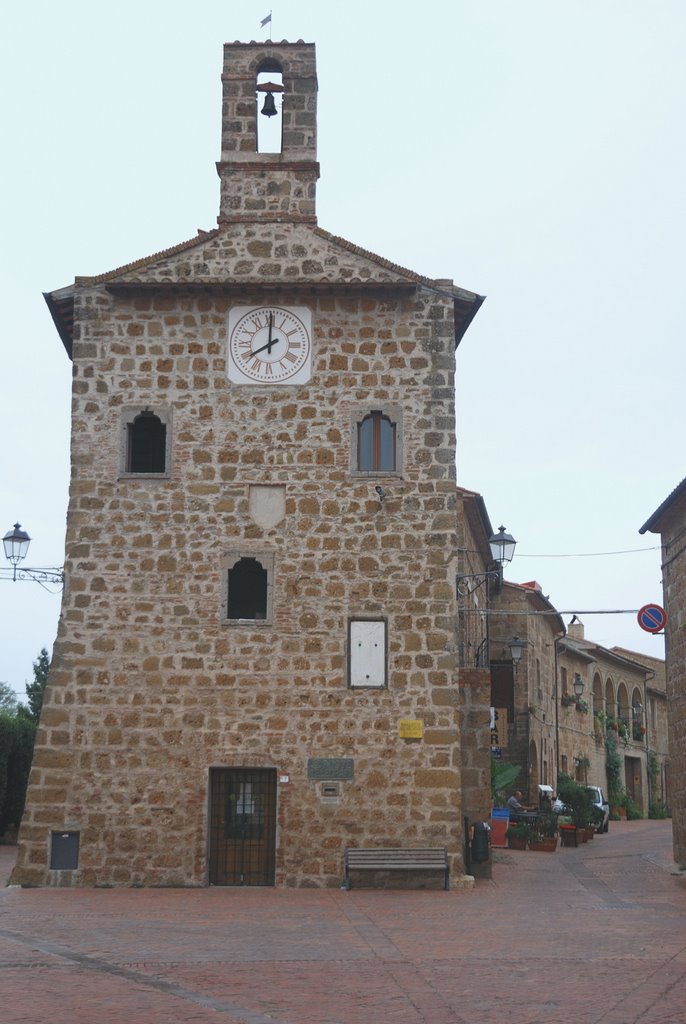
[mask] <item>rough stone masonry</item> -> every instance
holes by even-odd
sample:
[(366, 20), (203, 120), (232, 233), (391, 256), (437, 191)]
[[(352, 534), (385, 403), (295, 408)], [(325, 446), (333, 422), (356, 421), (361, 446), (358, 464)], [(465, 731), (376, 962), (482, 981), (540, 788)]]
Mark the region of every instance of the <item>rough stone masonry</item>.
[[(455, 882), (462, 872), (461, 750), (455, 640), (455, 347), (482, 300), (475, 294), (396, 266), (318, 228), (313, 214), (317, 165), (315, 46), (299, 43), (225, 45), (219, 227), (177, 247), (51, 293), (48, 303), (73, 365), (71, 480), (67, 527), (66, 581), (60, 622), (36, 747), (13, 882), (25, 885), (199, 885), (251, 883), (248, 867), (237, 876), (237, 857), (267, 856), (267, 885), (339, 886), (345, 846), (446, 846)], [(304, 384), (228, 381), (228, 317), (233, 307), (308, 309), (311, 315), (311, 376)], [(264, 67), (283, 81), (283, 148), (279, 154), (256, 153), (255, 81)], [(267, 576), (268, 610), (264, 618), (228, 618), (229, 571), (243, 559), (254, 560)], [(368, 686), (351, 686), (351, 622), (380, 622), (384, 637), (383, 678)], [(164, 429), (164, 471), (131, 472), (126, 441), (140, 416), (152, 416)], [(395, 453), (391, 468), (359, 469), (360, 422), (376, 413), (393, 425)], [(251, 769), (275, 791), (272, 811), (252, 787)], [(400, 722), (420, 723), (421, 737), (403, 738)]]

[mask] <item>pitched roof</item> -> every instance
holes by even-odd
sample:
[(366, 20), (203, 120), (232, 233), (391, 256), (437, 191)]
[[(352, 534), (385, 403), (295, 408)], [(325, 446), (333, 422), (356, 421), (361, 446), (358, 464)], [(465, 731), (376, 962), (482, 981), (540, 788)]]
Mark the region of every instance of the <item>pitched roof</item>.
[(639, 530), (639, 534), (643, 535), (648, 531), (656, 533), (660, 533), (660, 528), (659, 524), (663, 515), (682, 494), (686, 493), (686, 478), (684, 478), (648, 519)]
[(277, 230), (284, 232), (290, 228), (300, 253), (298, 258), (284, 257), (299, 272), (286, 279), (280, 276), (282, 259), (265, 256), (256, 257), (250, 252), (251, 238), (247, 232), (236, 236), (225, 230), (199, 231), (196, 237), (99, 275), (75, 277), (74, 285), (45, 294), (46, 301), (65, 346), (70, 355), (73, 336), (74, 297), (77, 288), (104, 286), (110, 290), (137, 288), (220, 288), (224, 290), (254, 288), (350, 290), (383, 288), (413, 290), (418, 287), (430, 289), (453, 300), (456, 347), (484, 300), (484, 296), (455, 286), (452, 281), (425, 277), (320, 228), (301, 225), (279, 225)]

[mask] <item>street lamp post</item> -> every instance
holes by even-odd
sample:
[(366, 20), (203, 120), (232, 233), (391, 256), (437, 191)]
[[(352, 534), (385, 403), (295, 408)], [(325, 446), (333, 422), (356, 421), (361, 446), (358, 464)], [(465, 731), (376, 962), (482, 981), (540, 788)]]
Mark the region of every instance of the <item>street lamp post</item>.
[(457, 575), (456, 580), (457, 597), (465, 597), (472, 593), (486, 582), (493, 582), (498, 588), (502, 582), (504, 566), (512, 561), (517, 541), (506, 532), (504, 526), (500, 526), (498, 532), (490, 537), (488, 541), (491, 553), (492, 561), (495, 567), (480, 573), (464, 574)]
[(21, 527), (20, 523), (15, 523), (13, 529), (7, 532), (3, 538), (3, 544), (5, 556), (11, 565), (11, 569), (0, 569), (0, 579), (9, 579), (15, 582), (23, 580), (31, 580), (43, 586), (47, 583), (55, 584), (61, 587), (64, 585), (64, 569), (60, 567), (29, 567), (22, 564), (26, 557), (31, 540), (30, 536)]

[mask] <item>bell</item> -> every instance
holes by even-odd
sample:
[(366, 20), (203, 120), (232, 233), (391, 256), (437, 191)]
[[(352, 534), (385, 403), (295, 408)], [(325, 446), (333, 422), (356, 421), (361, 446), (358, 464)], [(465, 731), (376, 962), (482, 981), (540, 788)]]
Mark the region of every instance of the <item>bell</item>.
[(264, 104), (261, 113), (268, 117), (275, 116), (277, 113), (273, 92), (267, 92), (265, 98)]

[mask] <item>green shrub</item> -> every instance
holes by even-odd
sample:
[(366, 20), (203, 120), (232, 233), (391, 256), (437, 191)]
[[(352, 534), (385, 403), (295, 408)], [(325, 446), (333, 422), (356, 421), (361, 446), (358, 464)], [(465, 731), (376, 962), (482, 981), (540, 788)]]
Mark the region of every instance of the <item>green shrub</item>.
[(628, 793), (625, 795), (624, 802), (627, 813), (627, 820), (638, 820), (643, 818), (643, 815), (639, 807)]
[(513, 788), (515, 781), (520, 774), (522, 769), (518, 766), (500, 761), (491, 756), (491, 794), (494, 805), (499, 801), (505, 802), (505, 794)]
[(585, 827), (594, 823), (595, 811), (592, 792), (587, 787), (576, 782), (564, 773), (559, 773), (557, 788), (558, 797), (570, 808), (574, 825), (578, 827)]
[(2, 712), (0, 716), (0, 835), (4, 834), (8, 826), (18, 827), (23, 812), (29, 773), (32, 759), (36, 728), (36, 724), (21, 715)]

